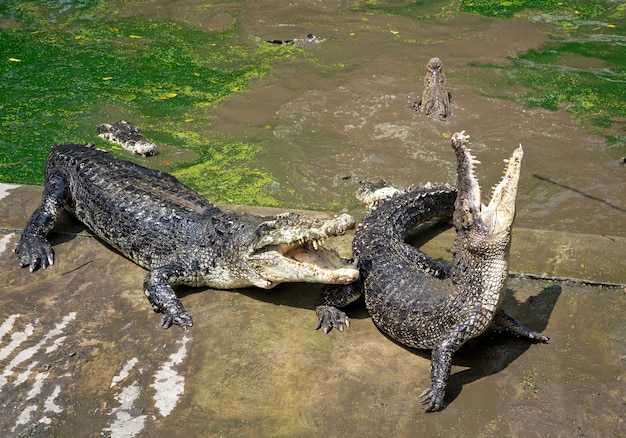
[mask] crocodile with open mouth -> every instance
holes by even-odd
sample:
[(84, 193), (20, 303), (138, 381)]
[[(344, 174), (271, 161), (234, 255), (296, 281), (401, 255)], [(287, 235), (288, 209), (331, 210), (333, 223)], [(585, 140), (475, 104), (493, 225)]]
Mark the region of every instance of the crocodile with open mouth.
[(187, 330), (193, 323), (171, 286), (177, 285), (202, 286), (223, 289), (249, 287), (271, 288), (283, 282), (304, 282), (340, 284), (352, 282), (358, 277), (358, 270), (336, 254), (322, 245), (325, 239), (343, 234), (354, 226), (354, 219), (346, 214), (327, 219), (306, 218), (294, 213), (267, 217), (223, 211), (214, 204), (182, 184), (174, 176), (118, 159), (89, 145), (64, 144), (53, 146), (46, 162), (45, 181), (41, 204), (31, 216), (15, 250), (22, 266), (33, 271), (53, 264), (53, 252), (47, 237), (64, 207), (96, 236), (142, 267), (150, 270), (144, 281), (144, 291), (154, 311), (163, 313), (161, 324), (165, 329), (175, 324)]
[[(419, 396), (427, 412), (442, 409), (454, 353), (468, 340), (481, 334), (492, 324), (516, 335), (540, 342), (548, 342), (547, 336), (524, 327), (501, 307), (506, 289), (511, 229), (515, 213), (515, 203), (523, 153), (521, 144), (510, 157), (503, 179), (494, 189), (493, 195), (488, 205), (481, 204), (481, 193), (474, 171), (475, 160), (466, 145), (467, 136), (462, 131), (451, 136), (457, 160), (457, 186), (430, 183), (405, 189), (364, 184), (357, 196), (371, 207), (357, 229), (353, 243), (353, 250), (361, 275), (355, 283), (339, 286), (325, 286), (317, 309), (318, 327), (328, 333), (333, 327), (341, 331), (350, 324), (348, 317), (339, 309), (364, 296), (366, 308), (378, 328), (393, 339), (410, 347), (432, 350), (431, 386)], [(404, 241), (414, 227), (433, 221), (448, 221), (452, 219), (456, 231), (451, 262), (436, 260)]]

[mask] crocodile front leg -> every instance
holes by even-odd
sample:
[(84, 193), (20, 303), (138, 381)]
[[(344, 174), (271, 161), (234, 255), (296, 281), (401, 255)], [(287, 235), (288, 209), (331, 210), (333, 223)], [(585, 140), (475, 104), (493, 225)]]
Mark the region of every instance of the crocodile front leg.
[(52, 177), (47, 178), (42, 196), (42, 203), (31, 216), (26, 226), (18, 244), (15, 249), (15, 253), (20, 259), (20, 263), (22, 267), (28, 266), (31, 272), (39, 268), (45, 269), (54, 263), (54, 258), (53, 251), (50, 244), (47, 239), (47, 236), (52, 229), (59, 215), (65, 204), (67, 196), (67, 186), (66, 182), (62, 176), (57, 175)]
[(419, 399), (424, 406), (425, 412), (431, 412), (439, 410), (443, 407), (444, 398), (451, 371), (453, 353), (459, 349), (462, 343), (459, 344), (457, 340), (442, 342), (432, 351), (430, 372), (431, 376), (431, 386), (419, 395)]
[[(453, 354), (469, 339), (474, 336), (476, 329), (476, 318), (472, 318), (473, 322), (456, 325), (451, 331), (448, 337), (434, 348), (432, 352), (430, 372), (431, 376), (431, 386), (418, 396), (428, 412), (437, 411), (443, 407), (444, 398), (451, 371)], [(500, 309), (494, 316), (492, 322), (502, 329), (519, 336), (542, 342), (548, 342), (549, 338), (542, 334), (531, 330), (524, 326), (504, 310)], [(478, 318), (483, 320), (483, 324), (488, 321), (483, 318)]]
[(495, 314), (493, 323), (500, 328), (508, 332), (521, 337), (528, 338), (535, 341), (546, 343), (550, 340), (548, 337), (539, 332), (533, 331), (528, 328), (518, 321), (516, 319), (503, 309), (499, 309), (501, 310)]
[(363, 294), (363, 280), (360, 278), (353, 283), (342, 285), (328, 285), (323, 288), (319, 303), (316, 308), (316, 312), (318, 319), (318, 323), (316, 330), (322, 328), (327, 335), (333, 328), (342, 331), (349, 326), (349, 319), (345, 312), (341, 311), (336, 307), (345, 307), (358, 299)]
[(182, 276), (182, 270), (176, 266), (166, 266), (152, 270), (145, 278), (144, 283), (144, 291), (154, 311), (163, 314), (161, 322), (161, 326), (166, 329), (175, 324), (186, 330), (192, 326), (192, 321), (191, 317), (184, 309), (182, 304), (176, 295), (170, 283), (173, 283)]
[(463, 344), (471, 338), (482, 332), (484, 328), (490, 325), (492, 319), (480, 308), (475, 308), (464, 321), (461, 321), (450, 328), (448, 332), (438, 341), (435, 347), (432, 351), (430, 372), (431, 376), (431, 386), (418, 396), (424, 406), (425, 412), (432, 412), (441, 409), (444, 405), (444, 398), (451, 371), (453, 354), (460, 349)]

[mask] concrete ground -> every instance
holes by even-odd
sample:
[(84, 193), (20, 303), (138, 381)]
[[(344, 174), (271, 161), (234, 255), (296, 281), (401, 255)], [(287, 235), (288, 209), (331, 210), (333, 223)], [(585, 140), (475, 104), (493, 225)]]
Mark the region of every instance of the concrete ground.
[[(0, 185), (0, 277), (2, 304), (0, 312), (0, 436), (346, 436), (620, 436), (626, 433), (626, 301), (625, 238), (599, 235), (577, 235), (515, 228), (511, 257), (512, 278), (504, 306), (520, 320), (552, 338), (548, 345), (537, 345), (493, 331), (469, 342), (456, 356), (446, 400), (450, 405), (440, 413), (424, 414), (417, 397), (429, 384), (429, 352), (408, 350), (388, 339), (375, 328), (361, 303), (348, 309), (352, 324), (346, 332), (316, 333), (315, 305), (321, 286), (305, 284), (282, 285), (273, 290), (246, 289), (231, 291), (183, 288), (178, 293), (195, 323), (188, 333), (176, 327), (163, 331), (142, 292), (143, 270), (93, 238), (69, 217), (64, 217), (52, 239), (56, 257), (53, 267), (32, 273), (20, 268), (13, 251), (23, 226), (40, 201), (41, 187)], [(434, 256), (448, 256), (451, 235), (448, 230), (423, 246)], [(349, 237), (339, 244), (342, 251), (349, 251)]]

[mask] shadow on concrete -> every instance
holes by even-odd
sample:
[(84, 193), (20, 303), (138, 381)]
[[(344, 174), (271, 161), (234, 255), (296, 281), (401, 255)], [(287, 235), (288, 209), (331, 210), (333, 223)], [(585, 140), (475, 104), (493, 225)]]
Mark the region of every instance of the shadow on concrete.
[[(463, 386), (475, 381), (500, 372), (505, 369), (514, 361), (527, 351), (531, 345), (538, 343), (530, 340), (516, 337), (506, 332), (498, 330), (492, 330), (477, 338), (471, 340), (465, 344), (453, 358), (453, 365), (469, 367), (469, 369), (453, 373), (450, 379), (446, 396), (446, 402), (449, 403), (456, 399), (461, 393)], [(525, 302), (520, 302), (515, 299), (513, 290), (508, 291), (503, 307), (519, 321), (531, 329), (541, 332), (545, 330), (562, 290), (561, 285), (555, 284), (544, 287), (538, 295), (529, 297)]]
[[(520, 338), (492, 326), (486, 333), (465, 343), (457, 353), (453, 355), (452, 367), (465, 367), (469, 369), (455, 372), (453, 368), (446, 392), (444, 409), (460, 395), (464, 386), (504, 370), (529, 349), (532, 345), (540, 343), (527, 339)], [(522, 303), (514, 297), (515, 291), (508, 288), (503, 307), (513, 316), (530, 329), (541, 332), (545, 330), (562, 290), (561, 285), (553, 284), (543, 288), (539, 294), (530, 297)], [(381, 332), (388, 340), (396, 344), (405, 350), (430, 361), (431, 357), (431, 350), (409, 348)], [(365, 318), (369, 316), (365, 310)]]

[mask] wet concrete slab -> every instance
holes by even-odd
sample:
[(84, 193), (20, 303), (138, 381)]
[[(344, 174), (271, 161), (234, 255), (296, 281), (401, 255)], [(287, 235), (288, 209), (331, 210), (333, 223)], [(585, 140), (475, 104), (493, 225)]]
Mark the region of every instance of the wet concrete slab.
[[(581, 279), (588, 282), (541, 279), (518, 275), (512, 276), (504, 306), (532, 329), (541, 330), (552, 339), (548, 345), (537, 345), (494, 331), (466, 344), (455, 357), (445, 411), (425, 415), (416, 396), (429, 385), (429, 352), (406, 349), (380, 334), (359, 302), (348, 310), (352, 323), (347, 332), (325, 334), (314, 330), (316, 319), (314, 310), (320, 286), (307, 284), (282, 285), (273, 290), (247, 289), (228, 291), (184, 288), (178, 291), (183, 303), (194, 319), (194, 327), (186, 333), (176, 327), (164, 331), (158, 324), (160, 316), (152, 312), (140, 288), (146, 271), (101, 244), (67, 216), (52, 237), (56, 258), (54, 267), (32, 273), (20, 268), (13, 251), (26, 220), (39, 202), (40, 187), (0, 185), (0, 286), (3, 306), (0, 312), (0, 435), (5, 436), (412, 436), (621, 436), (626, 428), (626, 349), (624, 239), (595, 235), (577, 235), (522, 229), (515, 230), (511, 264), (513, 272), (549, 277)], [(446, 256), (450, 234), (447, 230), (424, 246), (435, 255)], [(340, 243), (342, 251), (349, 249), (349, 238)]]

